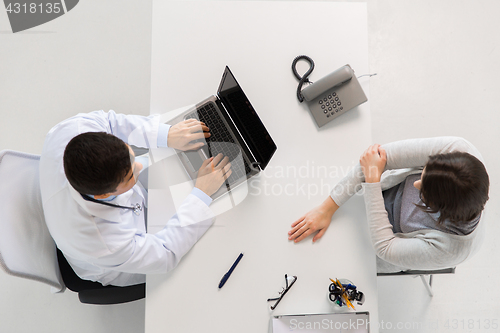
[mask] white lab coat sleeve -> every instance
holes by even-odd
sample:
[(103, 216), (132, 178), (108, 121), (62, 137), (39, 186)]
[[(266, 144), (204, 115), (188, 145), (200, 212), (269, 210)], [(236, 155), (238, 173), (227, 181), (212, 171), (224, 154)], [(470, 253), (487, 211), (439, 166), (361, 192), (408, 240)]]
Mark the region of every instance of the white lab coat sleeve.
[(191, 193), (178, 209), (177, 214), (172, 217), (168, 222), (165, 228), (155, 234), (139, 233), (129, 239), (117, 250), (111, 254), (97, 259), (95, 265), (121, 272), (132, 273), (149, 274), (154, 273), (159, 274), (168, 272), (176, 266), (182, 258), (212, 225), (215, 219), (215, 215), (204, 202)]
[(78, 121), (78, 132), (83, 133), (91, 131), (101, 131), (112, 134), (125, 142), (142, 148), (157, 147), (157, 141), (160, 116), (156, 115), (148, 116), (118, 114), (112, 110), (105, 112), (101, 110), (79, 115), (69, 119), (68, 121)]
[[(381, 145), (387, 154), (387, 161), (385, 170), (420, 168), (424, 167), (428, 160), (429, 156), (444, 153), (449, 153), (457, 151), (467, 152), (476, 157), (482, 161), (482, 157), (478, 150), (469, 142), (463, 138), (447, 136), (449, 137), (441, 137), (403, 140)], [(340, 206), (360, 190), (365, 179), (359, 162), (348, 174), (335, 185), (330, 194), (333, 200)]]

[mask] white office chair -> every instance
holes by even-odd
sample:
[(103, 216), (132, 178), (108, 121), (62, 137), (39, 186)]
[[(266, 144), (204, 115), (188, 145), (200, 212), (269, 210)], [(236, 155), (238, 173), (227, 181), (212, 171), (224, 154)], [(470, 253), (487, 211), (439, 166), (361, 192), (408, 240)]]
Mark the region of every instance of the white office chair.
[(45, 283), (53, 287), (55, 291), (61, 292), (66, 289), (60, 273), (56, 251), (56, 246), (48, 231), (44, 218), (39, 185), (39, 162), (40, 156), (8, 150), (0, 151), (0, 261), (0, 265), (8, 274)]
[[(455, 267), (451, 267), (453, 268), (449, 268), (438, 270), (429, 270), (425, 271), (419, 270), (411, 270), (392, 273), (377, 273), (377, 276), (393, 276), (404, 275), (419, 276), (425, 287), (430, 297), (433, 297), (433, 293), (432, 286), (433, 275), (438, 274), (455, 274)], [(429, 276), (429, 282), (426, 281), (425, 276)]]
[(103, 286), (99, 283), (80, 279), (73, 270), (63, 255), (58, 249), (47, 228), (44, 216), (39, 183), (39, 162), (40, 156), (8, 150), (0, 151), (0, 265), (8, 274), (45, 283), (51, 286), (55, 292), (63, 292), (67, 288), (77, 293), (81, 303), (92, 304), (117, 304), (129, 302), (145, 298), (145, 284), (122, 287), (110, 286)]

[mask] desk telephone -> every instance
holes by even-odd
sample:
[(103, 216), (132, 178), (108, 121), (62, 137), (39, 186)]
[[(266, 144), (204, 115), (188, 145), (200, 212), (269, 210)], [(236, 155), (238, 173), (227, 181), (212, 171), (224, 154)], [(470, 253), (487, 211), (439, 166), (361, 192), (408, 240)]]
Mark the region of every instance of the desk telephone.
[[(311, 58), (303, 55), (295, 58), (292, 64), (292, 71), (299, 81), (299, 85), (297, 89), (297, 97), (300, 102), (306, 101), (309, 108), (318, 126), (321, 127), (340, 115), (357, 106), (367, 101), (367, 98), (362, 89), (350, 65), (346, 65), (338, 69), (317, 81), (313, 83), (307, 79), (314, 68), (314, 63)], [(310, 64), (309, 70), (301, 77), (297, 72), (295, 68), (297, 61), (302, 59), (307, 60)], [(303, 83), (311, 83), (303, 89), (302, 88)]]

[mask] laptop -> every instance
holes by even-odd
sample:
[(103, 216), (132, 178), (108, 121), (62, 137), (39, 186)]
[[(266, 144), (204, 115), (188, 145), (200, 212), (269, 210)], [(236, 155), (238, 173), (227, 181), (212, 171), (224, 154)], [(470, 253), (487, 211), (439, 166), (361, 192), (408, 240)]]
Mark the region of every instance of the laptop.
[(226, 65), (216, 96), (212, 95), (199, 103), (184, 115), (183, 120), (196, 119), (204, 123), (209, 127), (211, 136), (204, 140), (207, 144), (195, 151), (178, 152), (179, 157), (190, 178), (195, 180), (199, 169), (204, 161), (208, 158), (216, 156), (220, 153), (230, 158), (232, 174), (226, 181), (226, 186), (222, 186), (217, 192), (212, 195), (213, 200), (220, 197), (265, 169), (277, 148), (269, 133), (232, 73)]

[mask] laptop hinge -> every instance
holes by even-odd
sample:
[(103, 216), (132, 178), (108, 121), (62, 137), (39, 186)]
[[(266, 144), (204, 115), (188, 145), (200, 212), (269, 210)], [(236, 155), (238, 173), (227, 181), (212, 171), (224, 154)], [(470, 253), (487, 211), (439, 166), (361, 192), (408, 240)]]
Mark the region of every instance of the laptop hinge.
[(220, 107), (219, 108), (222, 112), (224, 117), (225, 117), (228, 124), (231, 128), (233, 132), (238, 134), (236, 137), (245, 153), (250, 160), (252, 168), (262, 171), (260, 164), (254, 156), (246, 142), (241, 133), (235, 125), (235, 124), (229, 113), (223, 104), (217, 96), (216, 100), (216, 104)]

